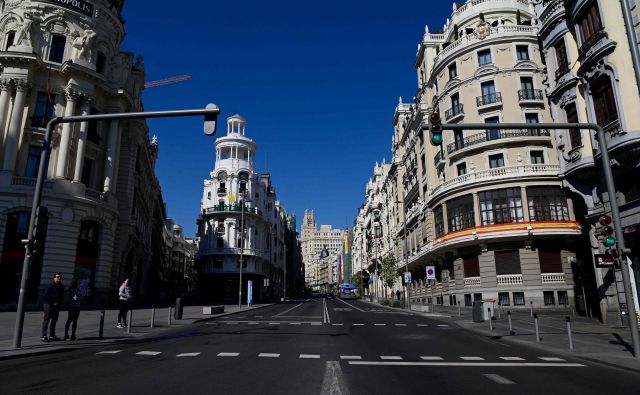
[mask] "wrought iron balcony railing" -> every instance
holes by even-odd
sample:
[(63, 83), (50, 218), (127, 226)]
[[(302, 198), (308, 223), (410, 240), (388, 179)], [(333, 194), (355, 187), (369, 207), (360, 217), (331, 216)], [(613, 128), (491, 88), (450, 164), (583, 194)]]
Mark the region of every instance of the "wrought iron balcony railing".
[(519, 90), (518, 93), (519, 101), (529, 101), (533, 100), (538, 101), (543, 100), (543, 95), (542, 90), (532, 89), (525, 89), (523, 90)]
[(478, 96), (476, 100), (478, 108), (479, 107), (480, 107), (488, 105), (495, 103), (501, 103), (502, 101), (501, 93), (499, 92), (495, 92), (493, 93), (487, 94), (480, 96)]
[(449, 120), (450, 119), (460, 114), (464, 114), (463, 108), (463, 104), (459, 103), (459, 104), (453, 106), (449, 109), (445, 111), (445, 119)]
[(453, 143), (447, 145), (447, 153), (450, 154), (461, 149), (490, 141), (509, 138), (532, 137), (546, 137), (550, 136), (549, 130), (518, 129), (512, 130), (497, 130), (488, 130), (484, 133), (481, 133), (459, 139)]

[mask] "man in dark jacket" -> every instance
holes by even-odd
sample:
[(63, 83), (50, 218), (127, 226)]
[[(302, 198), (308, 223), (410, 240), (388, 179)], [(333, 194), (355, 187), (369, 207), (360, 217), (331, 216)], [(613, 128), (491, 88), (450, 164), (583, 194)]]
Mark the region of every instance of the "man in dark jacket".
[[(60, 309), (63, 301), (64, 287), (61, 283), (61, 273), (55, 273), (52, 282), (45, 292), (43, 297), (44, 303), (43, 307), (44, 315), (42, 327), (42, 339), (41, 337), (42, 342), (61, 340), (55, 336), (55, 329), (59, 314)], [(47, 339), (47, 329), (48, 327), (50, 336)]]

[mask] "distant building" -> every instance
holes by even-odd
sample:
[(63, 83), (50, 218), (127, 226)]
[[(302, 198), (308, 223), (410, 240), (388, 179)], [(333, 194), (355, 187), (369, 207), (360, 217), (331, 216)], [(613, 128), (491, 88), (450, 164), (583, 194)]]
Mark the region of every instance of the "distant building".
[(303, 222), (301, 227), (302, 235), (301, 241), (302, 247), (302, 256), (305, 267), (305, 280), (308, 287), (313, 286), (316, 282), (318, 270), (313, 268), (318, 263), (321, 251), (326, 248), (329, 253), (335, 255), (340, 254), (343, 248), (344, 238), (344, 231), (339, 229), (334, 229), (329, 225), (322, 225), (318, 228), (315, 219), (315, 214), (313, 210), (309, 211), (305, 210)]
[(215, 165), (210, 179), (205, 180), (198, 223), (197, 238), (199, 246), (197, 257), (198, 284), (199, 292), (205, 299), (226, 302), (238, 302), (240, 267), (242, 261), (242, 287), (243, 303), (246, 303), (248, 280), (253, 282), (253, 301), (282, 297), (284, 289), (285, 250), (285, 237), (288, 222), (286, 212), (276, 197), (276, 192), (269, 173), (257, 174), (255, 167), (256, 143), (245, 135), (246, 120), (238, 114), (227, 118), (227, 134), (215, 141)]

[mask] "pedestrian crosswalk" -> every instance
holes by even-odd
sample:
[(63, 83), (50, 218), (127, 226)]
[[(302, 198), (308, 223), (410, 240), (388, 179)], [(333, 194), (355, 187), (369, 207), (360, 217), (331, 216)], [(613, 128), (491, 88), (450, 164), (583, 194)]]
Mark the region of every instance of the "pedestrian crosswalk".
[(253, 326), (268, 325), (283, 325), (304, 326), (308, 325), (313, 326), (353, 327), (380, 327), (393, 326), (399, 328), (424, 327), (445, 328), (452, 327), (448, 324), (405, 323), (334, 323), (324, 323), (320, 321), (248, 321), (236, 320), (232, 321), (228, 320), (222, 320), (220, 321), (215, 321), (204, 323), (207, 325), (249, 325)]

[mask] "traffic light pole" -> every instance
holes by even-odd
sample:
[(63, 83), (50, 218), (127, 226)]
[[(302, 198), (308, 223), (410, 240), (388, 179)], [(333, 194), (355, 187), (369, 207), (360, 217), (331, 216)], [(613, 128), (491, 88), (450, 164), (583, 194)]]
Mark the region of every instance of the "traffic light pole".
[(640, 338), (638, 330), (637, 313), (633, 297), (632, 288), (636, 284), (631, 284), (630, 275), (630, 269), (626, 255), (628, 254), (621, 225), (619, 209), (616, 197), (616, 192), (605, 133), (601, 126), (591, 123), (537, 123), (533, 124), (525, 123), (503, 123), (495, 124), (471, 123), (469, 124), (442, 124), (442, 130), (460, 131), (465, 130), (485, 130), (490, 129), (494, 130), (515, 129), (536, 130), (579, 129), (588, 129), (596, 132), (596, 136), (600, 147), (601, 162), (606, 187), (610, 205), (611, 213), (617, 241), (616, 246), (618, 258), (622, 271), (625, 297), (629, 316), (633, 353), (636, 358), (640, 358)]
[[(217, 106), (210, 104), (206, 109), (140, 112), (102, 114), (81, 116), (59, 117), (53, 118), (47, 123), (45, 136), (38, 169), (28, 230), (28, 239), (22, 241), (25, 245), (25, 256), (23, 262), (15, 325), (14, 329), (13, 348), (20, 348), (21, 344), (24, 321), (28, 277), (31, 263), (35, 250), (34, 245), (36, 222), (43, 219), (36, 216), (41, 203), (46, 171), (49, 163), (51, 151), (51, 143), (53, 132), (57, 125), (67, 123), (74, 123), (109, 120), (160, 118), (195, 116), (205, 116), (204, 132), (208, 135), (214, 135), (216, 127), (215, 123), (220, 110)], [(41, 249), (45, 246), (37, 246)]]

